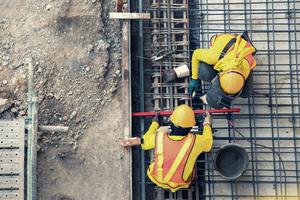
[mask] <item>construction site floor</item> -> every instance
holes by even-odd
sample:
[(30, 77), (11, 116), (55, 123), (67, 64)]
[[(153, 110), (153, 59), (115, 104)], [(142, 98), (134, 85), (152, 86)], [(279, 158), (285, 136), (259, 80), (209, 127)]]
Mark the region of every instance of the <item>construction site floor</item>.
[(23, 1), (11, 0), (9, 1), (0, 1), (0, 95), (1, 102), (0, 109), (1, 119), (11, 120), (26, 116), (27, 104), (26, 100), (27, 86), (26, 68), (24, 64), (25, 59), (30, 57), (34, 58), (35, 77), (35, 89), (38, 94), (39, 108), (39, 124), (69, 126), (70, 131), (66, 133), (38, 133), (38, 200), (96, 200), (122, 199), (129, 191), (125, 186), (128, 181), (124, 179), (124, 168), (128, 168), (123, 159), (124, 151), (117, 143), (123, 135), (120, 129), (122, 124), (120, 99), (121, 37), (120, 22), (108, 20), (108, 13), (114, 9), (114, 2), (110, 0), (32, 0)]

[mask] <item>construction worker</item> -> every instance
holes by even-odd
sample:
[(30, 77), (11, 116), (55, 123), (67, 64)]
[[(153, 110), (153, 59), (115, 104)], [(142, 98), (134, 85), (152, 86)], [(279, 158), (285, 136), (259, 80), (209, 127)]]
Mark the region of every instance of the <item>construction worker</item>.
[(196, 173), (195, 164), (197, 157), (203, 152), (208, 152), (212, 147), (213, 141), (211, 123), (212, 123), (210, 114), (207, 112), (203, 125), (204, 129), (203, 134), (197, 134), (197, 135), (190, 133), (191, 128), (196, 124), (194, 112), (188, 105), (181, 105), (175, 108), (175, 109), (170, 117), (171, 129), (170, 133), (167, 129), (159, 128), (158, 115), (153, 118), (152, 123), (150, 127), (142, 139), (137, 137), (125, 139), (121, 141), (121, 145), (128, 146), (141, 145), (142, 149), (146, 150), (155, 149), (155, 157), (147, 170), (147, 174), (151, 181), (161, 188), (170, 190), (174, 192), (182, 188), (188, 188), (192, 181)]
[(256, 50), (249, 38), (247, 32), (244, 32), (242, 36), (239, 35), (227, 34), (216, 35), (211, 38), (210, 45), (211, 45), (209, 49), (196, 49), (192, 56), (192, 79), (189, 84), (189, 92), (191, 96), (198, 87), (200, 83), (200, 80), (208, 82), (213, 82), (207, 93), (199, 98), (206, 104), (208, 104), (212, 107), (218, 109), (231, 106), (231, 101), (238, 96), (245, 98), (249, 97), (252, 92), (253, 78), (252, 71), (256, 64), (254, 57)]

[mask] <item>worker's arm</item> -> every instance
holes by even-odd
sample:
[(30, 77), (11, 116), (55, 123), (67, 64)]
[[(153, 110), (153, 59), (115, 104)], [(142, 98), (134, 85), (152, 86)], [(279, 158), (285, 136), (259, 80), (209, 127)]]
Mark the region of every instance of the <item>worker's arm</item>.
[(198, 78), (198, 68), (199, 64), (201, 61), (202, 58), (203, 60), (203, 56), (204, 54), (206, 49), (197, 49), (193, 52), (192, 59), (192, 79), (197, 80)]
[(141, 147), (145, 150), (151, 149), (155, 147), (155, 138), (156, 132), (159, 127), (159, 126), (158, 122), (154, 121), (153, 121), (147, 132), (145, 134), (142, 139), (139, 137), (134, 137), (123, 139), (120, 142), (120, 143), (122, 146), (127, 147), (141, 145)]
[(217, 60), (218, 60), (217, 56), (218, 56), (216, 51), (216, 53), (212, 52), (215, 50), (211, 47), (210, 49), (197, 49), (193, 52), (192, 59), (192, 79), (197, 80), (198, 78), (198, 70), (199, 64), (200, 62), (204, 62), (210, 65), (212, 65), (216, 64)]
[(212, 129), (210, 124), (206, 124), (204, 127), (202, 138), (203, 152), (209, 152), (211, 149), (213, 144)]
[(153, 121), (151, 125), (148, 130), (143, 137), (143, 141), (141, 145), (142, 149), (146, 150), (153, 149), (155, 146), (155, 141), (157, 129), (159, 128), (159, 125), (157, 121)]
[(212, 119), (209, 113), (207, 112), (206, 111), (206, 116), (204, 120), (203, 126), (204, 128), (203, 133), (202, 135), (198, 134), (196, 136), (195, 146), (194, 146), (188, 159), (186, 165), (183, 176), (184, 180), (188, 180), (189, 176), (191, 176), (193, 168), (194, 168), (194, 164), (197, 158), (202, 152), (206, 152), (210, 151), (213, 142), (212, 135), (212, 131), (211, 127)]
[(203, 123), (203, 128), (204, 126), (202, 137), (202, 141), (203, 151), (205, 152), (209, 152), (211, 150), (213, 143), (212, 130), (211, 126), (212, 122), (212, 117), (209, 112), (206, 112), (206, 116)]
[(145, 134), (142, 139), (138, 137), (127, 138), (120, 141), (120, 144), (125, 147), (140, 145), (141, 145), (142, 149), (147, 150), (151, 149), (155, 147), (155, 140), (156, 132), (159, 127), (159, 122), (158, 124), (159, 118), (159, 113), (155, 113), (157, 114), (153, 117), (152, 122), (148, 130)]

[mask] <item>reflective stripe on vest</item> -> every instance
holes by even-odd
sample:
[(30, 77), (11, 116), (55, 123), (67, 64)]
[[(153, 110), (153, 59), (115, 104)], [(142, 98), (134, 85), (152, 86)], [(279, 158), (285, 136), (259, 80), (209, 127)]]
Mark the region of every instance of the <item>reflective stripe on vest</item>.
[[(185, 157), (187, 156), (188, 156), (191, 151), (195, 141), (195, 135), (191, 134), (188, 134), (186, 139), (181, 141), (174, 141), (178, 143), (178, 145), (179, 151), (176, 157), (172, 162), (171, 166), (168, 168), (165, 167), (163, 162), (169, 158), (164, 158), (164, 152), (162, 151), (169, 151), (167, 150), (173, 151), (173, 149), (170, 149), (164, 145), (169, 141), (166, 140), (170, 140), (167, 135), (167, 133), (162, 132), (158, 132), (157, 135), (156, 142), (155, 159), (153, 171), (151, 173), (156, 180), (160, 183), (162, 183), (170, 185), (177, 187), (188, 183), (182, 178), (183, 174), (183, 170), (180, 175), (179, 173), (180, 179), (183, 181), (180, 183), (175, 183), (171, 181), (174, 176), (176, 173), (178, 168), (181, 164), (185, 165), (185, 163), (182, 163)], [(187, 160), (189, 158), (188, 157), (185, 159)], [(184, 166), (183, 169), (184, 171)]]
[(156, 169), (157, 173), (157, 178), (158, 180), (162, 180), (163, 178), (163, 148), (164, 132), (158, 132), (157, 135), (158, 133), (157, 140), (157, 148), (156, 146), (157, 150), (156, 154), (157, 156), (157, 165)]
[[(253, 69), (256, 65), (256, 60), (255, 60), (253, 55), (251, 54), (253, 53), (249, 54), (243, 58), (249, 63), (250, 69)], [(252, 44), (248, 42), (246, 46), (246, 48), (249, 47), (254, 47), (251, 45)]]

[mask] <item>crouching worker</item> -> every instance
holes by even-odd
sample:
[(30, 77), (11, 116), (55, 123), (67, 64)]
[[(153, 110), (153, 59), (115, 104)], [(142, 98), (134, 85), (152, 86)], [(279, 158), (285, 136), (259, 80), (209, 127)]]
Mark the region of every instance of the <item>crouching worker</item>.
[(191, 128), (196, 124), (194, 112), (188, 105), (181, 105), (175, 108), (175, 109), (170, 117), (171, 127), (171, 131), (160, 129), (159, 130), (158, 115), (154, 116), (151, 126), (142, 139), (137, 137), (125, 139), (121, 141), (121, 145), (128, 146), (141, 145), (142, 149), (146, 150), (155, 149), (155, 157), (154, 159), (148, 168), (147, 174), (151, 181), (155, 183), (158, 186), (164, 189), (168, 189), (174, 192), (182, 188), (188, 188), (193, 180), (196, 173), (195, 164), (197, 157), (203, 152), (208, 152), (212, 147), (213, 142), (211, 124), (211, 117), (208, 111), (203, 124), (204, 128), (203, 134), (197, 134), (197, 135), (190, 133)]
[(254, 57), (256, 50), (249, 38), (247, 32), (244, 32), (242, 36), (239, 35), (227, 34), (216, 35), (211, 38), (210, 47), (209, 49), (198, 49), (194, 51), (192, 58), (192, 79), (189, 85), (189, 92), (191, 96), (200, 84), (200, 80), (208, 82), (213, 82), (207, 93), (199, 98), (206, 104), (208, 104), (212, 107), (218, 109), (225, 107), (230, 107), (232, 100), (239, 96), (245, 98), (249, 97), (251, 95), (253, 86), (253, 78), (252, 71), (256, 64)]

